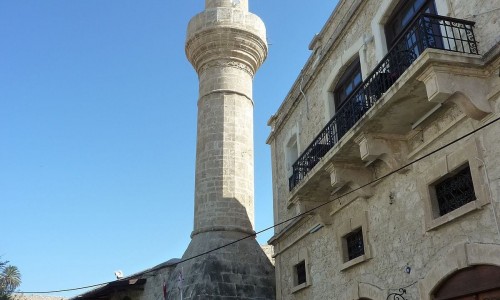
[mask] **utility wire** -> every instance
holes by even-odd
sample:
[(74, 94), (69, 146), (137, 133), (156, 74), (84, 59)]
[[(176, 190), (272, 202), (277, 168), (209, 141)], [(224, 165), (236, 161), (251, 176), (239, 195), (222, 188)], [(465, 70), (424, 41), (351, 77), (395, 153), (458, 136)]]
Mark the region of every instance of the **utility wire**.
[(268, 227), (259, 231), (223, 245), (191, 257), (186, 258), (169, 265), (160, 265), (140, 273), (123, 279), (75, 288), (56, 290), (48, 291), (20, 292), (18, 293), (31, 294), (46, 294), (80, 290), (90, 288), (102, 286), (113, 282), (122, 281), (126, 281), (146, 275), (167, 267), (171, 267), (197, 258), (208, 254), (237, 243), (249, 238), (254, 237), (264, 232), (309, 214), (317, 209), (327, 205), (339, 199), (364, 188), (390, 176), (424, 159), (458, 142), (491, 125), (500, 120), (500, 117), (499, 117), (446, 144), (412, 161), (382, 176), (377, 178), (370, 182), (343, 194), (333, 199), (331, 199), (304, 212)]

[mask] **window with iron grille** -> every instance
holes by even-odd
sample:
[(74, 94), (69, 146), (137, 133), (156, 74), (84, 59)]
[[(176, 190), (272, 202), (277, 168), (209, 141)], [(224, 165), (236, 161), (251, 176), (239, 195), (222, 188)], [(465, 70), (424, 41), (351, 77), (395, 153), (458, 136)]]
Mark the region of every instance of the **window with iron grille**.
[(476, 200), (476, 197), (473, 184), (472, 177), (469, 165), (468, 164), (460, 169), (451, 176), (449, 176), (434, 185), (434, 186), (440, 217), (472, 201)]
[(347, 250), (347, 255), (348, 260), (351, 260), (365, 254), (362, 229), (363, 228), (360, 228), (350, 233), (344, 237), (346, 242)]
[(303, 261), (295, 265), (296, 281), (296, 285), (299, 285), (307, 282), (306, 268), (305, 261)]

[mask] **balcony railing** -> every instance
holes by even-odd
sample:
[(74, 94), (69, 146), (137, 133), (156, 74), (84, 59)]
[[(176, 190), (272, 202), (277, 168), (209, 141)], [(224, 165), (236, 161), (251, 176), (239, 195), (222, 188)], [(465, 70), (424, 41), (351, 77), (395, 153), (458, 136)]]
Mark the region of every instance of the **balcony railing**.
[(474, 22), (441, 16), (422, 13), (417, 15), (396, 40), (395, 44), (371, 73), (348, 98), (333, 117), (292, 166), (293, 173), (289, 180), (289, 189), (292, 190), (320, 160), (359, 120), (381, 97), (409, 67), (420, 55), (426, 48), (433, 48), (456, 52), (472, 54), (479, 54), (473, 30)]

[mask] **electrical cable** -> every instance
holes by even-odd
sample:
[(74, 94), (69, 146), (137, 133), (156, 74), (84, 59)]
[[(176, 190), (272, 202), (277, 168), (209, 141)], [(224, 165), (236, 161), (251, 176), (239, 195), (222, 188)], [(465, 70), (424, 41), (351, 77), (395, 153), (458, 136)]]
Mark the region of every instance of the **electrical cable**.
[(390, 176), (424, 159), (458, 142), (491, 125), (500, 120), (500, 117), (499, 117), (491, 121), (448, 143), (402, 166), (386, 174), (381, 176), (366, 184), (362, 185), (339, 196), (329, 200), (304, 212), (249, 235), (215, 248), (201, 253), (191, 257), (189, 257), (168, 265), (159, 265), (136, 275), (132, 275), (126, 278), (97, 284), (75, 288), (47, 291), (21, 292), (18, 293), (31, 294), (46, 294), (80, 290), (89, 288), (102, 286), (113, 282), (129, 280), (141, 277), (167, 267), (177, 266), (177, 265), (197, 258), (208, 254), (237, 243), (249, 238), (254, 237), (264, 232), (294, 220), (310, 213), (317, 209), (327, 205), (339, 199), (364, 188)]

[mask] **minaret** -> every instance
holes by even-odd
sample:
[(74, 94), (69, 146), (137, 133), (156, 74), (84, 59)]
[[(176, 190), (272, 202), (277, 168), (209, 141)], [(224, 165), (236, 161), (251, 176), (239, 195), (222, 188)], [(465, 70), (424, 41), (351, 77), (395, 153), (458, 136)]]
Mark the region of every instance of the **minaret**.
[[(183, 257), (189, 258), (237, 240), (254, 233), (254, 185), (253, 110), (252, 85), (253, 77), (267, 56), (266, 30), (261, 19), (248, 11), (248, 0), (205, 0), (205, 10), (189, 22), (186, 44), (186, 55), (198, 74), (199, 85), (196, 162), (194, 228), (191, 242)], [(170, 278), (169, 299), (181, 299), (176, 280), (181, 272), (184, 279), (180, 287), (185, 299), (220, 299), (225, 296), (237, 299), (274, 299), (274, 269), (255, 239), (251, 237), (227, 247), (178, 265)]]

